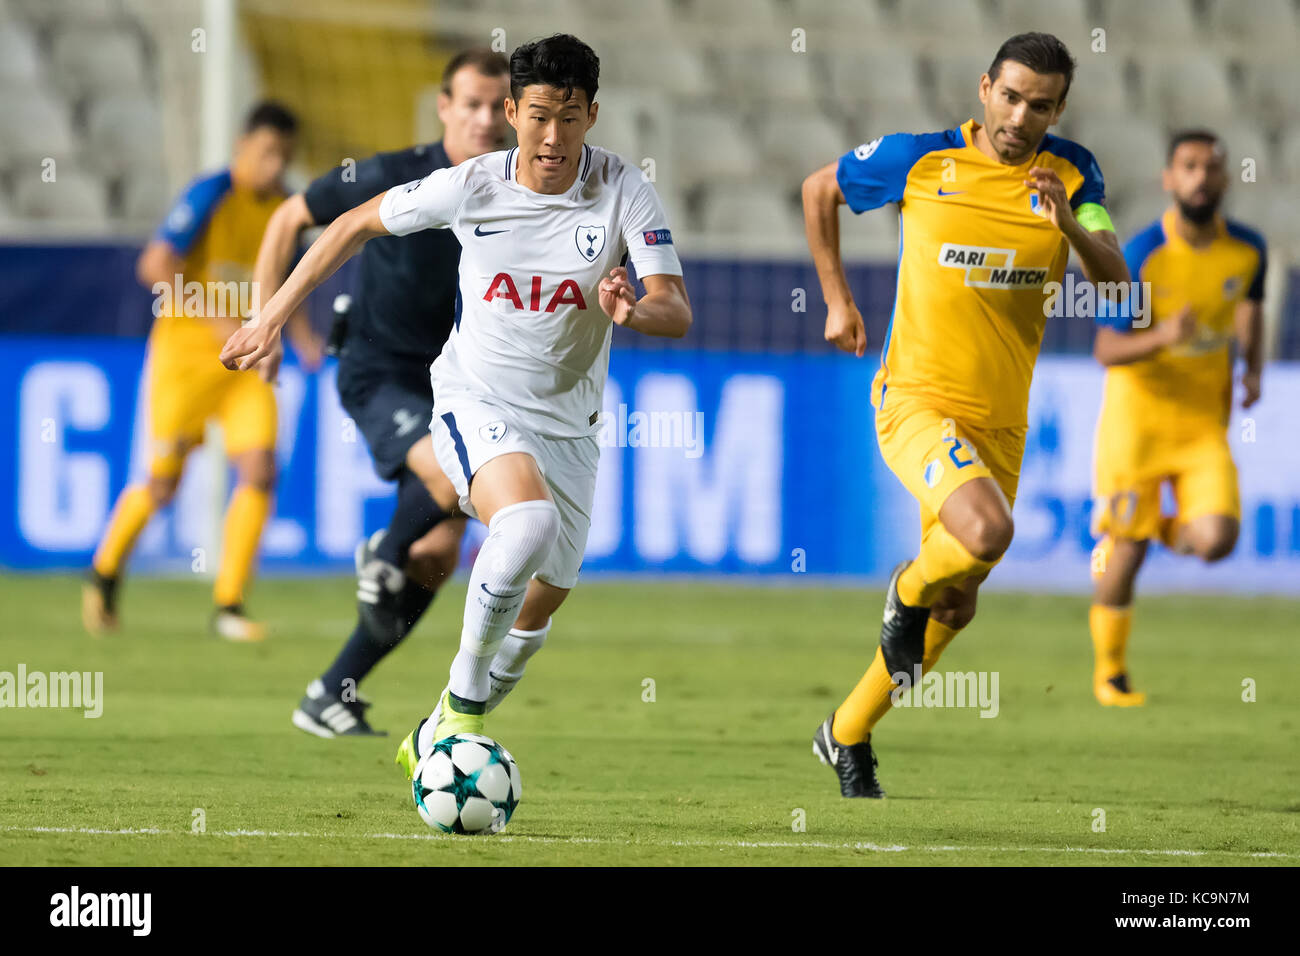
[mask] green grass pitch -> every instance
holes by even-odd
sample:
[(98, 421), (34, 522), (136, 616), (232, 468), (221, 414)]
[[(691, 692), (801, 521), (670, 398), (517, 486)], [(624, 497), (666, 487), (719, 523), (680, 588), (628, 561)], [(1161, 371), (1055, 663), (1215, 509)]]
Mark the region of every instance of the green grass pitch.
[[(1259, 598), (1151, 597), (1139, 601), (1130, 656), (1135, 683), (1150, 694), (1145, 709), (1102, 709), (1091, 698), (1086, 598), (988, 593), (975, 623), (949, 649), (940, 669), (998, 671), (1001, 710), (993, 720), (972, 709), (908, 709), (888, 714), (875, 734), (886, 801), (843, 801), (832, 773), (812, 757), (811, 733), (870, 662), (882, 604), (880, 591), (695, 581), (587, 581), (576, 590), (520, 686), (486, 726), (520, 761), (524, 799), (504, 835), (477, 838), (436, 836), (419, 818), (393, 755), (400, 739), (434, 703), (458, 635), (465, 583), (449, 584), (417, 632), (362, 685), (388, 738), (320, 741), (293, 728), (288, 718), (306, 683), (323, 669), (351, 628), (353, 583), (343, 578), (263, 579), (250, 605), (273, 629), (264, 645), (231, 645), (206, 636), (208, 588), (199, 581), (133, 579), (124, 586), (122, 632), (98, 641), (80, 632), (74, 577), (9, 575), (0, 584), (0, 671), (103, 671), (103, 715), (95, 720), (69, 709), (0, 709), (0, 861), (22, 865), (402, 864), (1295, 865), (1300, 859), (1300, 764), (1295, 761), (1300, 680), (1295, 638), (1300, 602)], [(1255, 681), (1255, 702), (1242, 701), (1245, 680)]]

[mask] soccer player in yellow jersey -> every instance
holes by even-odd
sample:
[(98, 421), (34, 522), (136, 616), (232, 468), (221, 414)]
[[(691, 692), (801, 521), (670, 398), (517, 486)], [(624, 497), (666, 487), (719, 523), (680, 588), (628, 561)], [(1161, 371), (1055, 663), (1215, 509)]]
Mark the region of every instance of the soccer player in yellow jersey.
[[(256, 305), (251, 279), (261, 237), (271, 215), (287, 194), (281, 178), (292, 156), (298, 122), (279, 104), (266, 102), (251, 110), (229, 167), (195, 179), (181, 195), (137, 262), (137, 278), (156, 292), (155, 320), (149, 339), (146, 366), (151, 451), (146, 481), (128, 485), (119, 497), (83, 588), (83, 623), (93, 635), (117, 627), (117, 588), (131, 548), (153, 514), (173, 499), (187, 454), (202, 441), (206, 423), (213, 418), (221, 423), (226, 452), (239, 477), (225, 515), (220, 563), (215, 580), (213, 628), (222, 637), (243, 642), (264, 637), (263, 626), (244, 615), (243, 601), (275, 482), (276, 400), (271, 386), (254, 372), (231, 375), (218, 359), (223, 341), (240, 326), (242, 307)], [(294, 341), (308, 366), (320, 363), (321, 346), (299, 314)]]
[(836, 770), (845, 797), (881, 797), (870, 740), (875, 723), (891, 708), (894, 685), (913, 686), (975, 613), (977, 588), (1012, 542), (1012, 514), (1027, 427), (1028, 391), (1046, 320), (1045, 284), (1062, 278), (1071, 247), (1089, 280), (1126, 283), (1129, 275), (1105, 207), (1103, 179), (1091, 152), (1047, 132), (1063, 111), (1075, 64), (1066, 47), (1052, 35), (1032, 33), (1012, 37), (1000, 47), (977, 89), (984, 117), (938, 133), (896, 133), (865, 144), (808, 177), (803, 187), (807, 236), (828, 308), (825, 338), (843, 350), (862, 357), (867, 339), (839, 257), (838, 206), (846, 202), (856, 214), (892, 202), (900, 205), (900, 251), (895, 305), (872, 393), (878, 441), (884, 460), (920, 505), (921, 543), (918, 556), (897, 566), (889, 581), (879, 648), (863, 679), (814, 735), (814, 752)]
[[(1244, 359), (1242, 408), (1249, 408), (1260, 396), (1262, 301), (1266, 259), (1265, 241), (1258, 233), (1218, 214), (1228, 182), (1225, 151), (1214, 133), (1194, 129), (1172, 137), (1162, 183), (1174, 202), (1161, 218), (1126, 243), (1125, 255), (1132, 278), (1149, 297), (1108, 311), (1115, 319), (1100, 319), (1093, 353), (1107, 370), (1095, 449), (1094, 528), (1102, 537), (1094, 564), (1094, 602), (1089, 615), (1095, 654), (1094, 693), (1102, 705), (1142, 705), (1146, 696), (1131, 689), (1125, 658), (1135, 580), (1151, 539), (1158, 539), (1175, 552), (1214, 562), (1231, 554), (1237, 540), (1240, 512), (1237, 475), (1226, 434), (1232, 399), (1234, 341)], [(1171, 483), (1177, 513), (1162, 515), (1161, 486)], [(1141, 312), (1145, 321), (1135, 324), (1129, 314)]]

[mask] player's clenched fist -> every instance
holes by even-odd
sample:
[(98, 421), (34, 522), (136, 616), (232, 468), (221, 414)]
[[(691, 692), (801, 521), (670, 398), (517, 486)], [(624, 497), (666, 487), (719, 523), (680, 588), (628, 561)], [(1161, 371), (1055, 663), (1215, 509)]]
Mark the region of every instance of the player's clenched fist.
[(608, 276), (602, 279), (598, 287), (598, 298), (601, 309), (618, 325), (628, 325), (636, 308), (636, 295), (625, 268), (618, 267), (611, 270)]
[(246, 370), (254, 367), (262, 360), (280, 353), (280, 334), (278, 329), (272, 329), (256, 325), (246, 325), (238, 330), (227, 340), (220, 354), (220, 361), (229, 370)]
[(861, 357), (864, 353), (867, 341), (864, 323), (859, 311), (852, 302), (833, 304), (829, 306), (825, 329), (825, 340), (841, 350)]

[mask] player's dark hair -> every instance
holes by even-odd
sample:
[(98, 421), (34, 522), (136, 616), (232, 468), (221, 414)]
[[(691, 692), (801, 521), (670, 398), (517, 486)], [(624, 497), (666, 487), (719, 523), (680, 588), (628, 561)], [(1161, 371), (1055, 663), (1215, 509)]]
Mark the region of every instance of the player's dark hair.
[(1007, 60), (1020, 63), (1040, 74), (1060, 73), (1064, 76), (1065, 84), (1058, 103), (1065, 100), (1072, 81), (1076, 64), (1066, 46), (1055, 35), (1039, 32), (1030, 32), (1016, 35), (1006, 40), (999, 48), (987, 72), (991, 81), (996, 81), (1000, 74), (1001, 64)]
[(1171, 166), (1175, 153), (1179, 146), (1189, 142), (1201, 143), (1223, 149), (1222, 142), (1218, 136), (1210, 130), (1202, 128), (1178, 130), (1169, 139), (1166, 158), (1166, 167)]
[(586, 94), (589, 107), (594, 101), (598, 86), (600, 62), (592, 48), (574, 36), (566, 34), (556, 34), (543, 39), (531, 41), (517, 48), (510, 57), (511, 96), (517, 104), (525, 86), (542, 85), (562, 89), (566, 100), (571, 96), (574, 89), (580, 89)]
[(268, 127), (286, 136), (295, 135), (298, 129), (298, 120), (294, 113), (279, 102), (267, 100), (255, 105), (248, 113), (244, 126), (244, 133), (250, 133), (262, 127)]
[(497, 77), (507, 75), (510, 71), (509, 64), (503, 54), (484, 47), (467, 49), (460, 52), (451, 59), (444, 70), (441, 80), (441, 91), (450, 95), (452, 90), (452, 79), (462, 68), (471, 67), (481, 74), (488, 77)]

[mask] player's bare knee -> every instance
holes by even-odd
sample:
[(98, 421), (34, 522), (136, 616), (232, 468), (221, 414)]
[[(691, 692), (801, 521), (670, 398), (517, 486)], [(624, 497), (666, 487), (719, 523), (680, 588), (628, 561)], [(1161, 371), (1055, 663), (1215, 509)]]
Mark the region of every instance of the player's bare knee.
[(1237, 536), (1235, 531), (1228, 533), (1219, 533), (1196, 545), (1195, 552), (1200, 559), (1207, 563), (1213, 563), (1227, 558), (1235, 548)]
[(160, 508), (168, 506), (174, 498), (179, 484), (179, 476), (153, 476), (148, 479), (147, 487), (150, 495), (155, 505)]
[(931, 610), (930, 619), (936, 622), (954, 630), (959, 630), (969, 625), (975, 616), (976, 610), (976, 604), (974, 597), (957, 603), (944, 605), (936, 604)]
[(267, 452), (244, 457), (237, 465), (239, 483), (264, 492), (270, 492), (274, 490), (277, 474), (276, 462), (273, 453)]
[(981, 515), (974, 520), (969, 530), (965, 544), (972, 556), (983, 562), (993, 562), (999, 560), (1010, 546), (1014, 531), (1014, 524), (1010, 515)]

